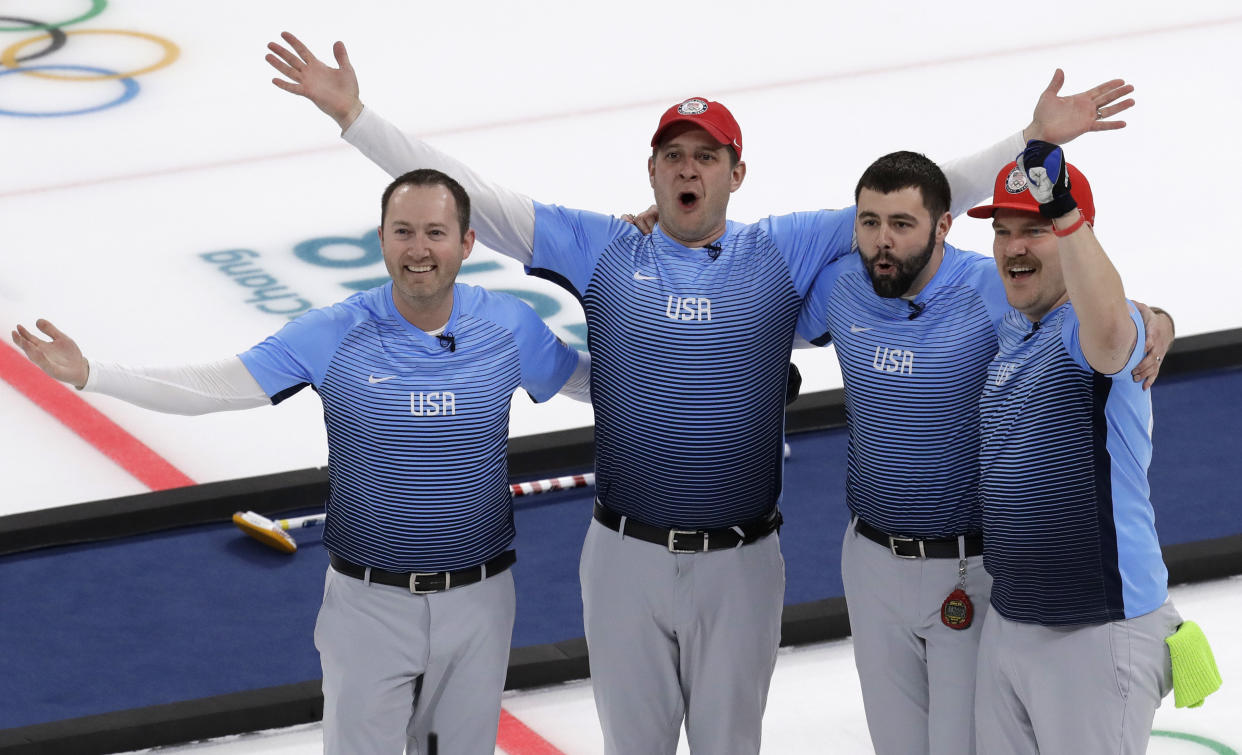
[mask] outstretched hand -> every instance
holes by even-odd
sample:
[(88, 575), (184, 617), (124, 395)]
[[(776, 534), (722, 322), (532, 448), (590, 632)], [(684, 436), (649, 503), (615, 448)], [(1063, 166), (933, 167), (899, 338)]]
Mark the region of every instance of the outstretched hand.
[(1060, 145), (1064, 145), (1084, 133), (1119, 129), (1127, 126), (1125, 121), (1108, 119), (1132, 107), (1136, 102), (1131, 98), (1117, 101), (1134, 91), (1134, 87), (1121, 79), (1110, 80), (1084, 92), (1068, 96), (1057, 95), (1066, 80), (1063, 71), (1057, 68), (1047, 88), (1041, 94), (1035, 107), (1032, 123), (1022, 132), (1025, 140), (1035, 139)]
[(74, 341), (45, 319), (39, 319), (35, 323), (39, 330), (51, 337), (51, 341), (45, 341), (33, 334), (20, 324), (11, 333), (12, 340), (26, 355), (32, 362), (50, 376), (58, 380), (69, 383), (80, 389), (85, 385), (89, 372), (88, 362)]
[(268, 44), (269, 53), (264, 59), (289, 80), (277, 78), (272, 79), (273, 84), (288, 92), (305, 97), (336, 121), (344, 131), (355, 120), (362, 110), (357, 77), (349, 59), (343, 42), (338, 41), (333, 46), (333, 52), (338, 68), (332, 68), (316, 58), (298, 38), (289, 32), (282, 32), (281, 37), (293, 50), (274, 42)]

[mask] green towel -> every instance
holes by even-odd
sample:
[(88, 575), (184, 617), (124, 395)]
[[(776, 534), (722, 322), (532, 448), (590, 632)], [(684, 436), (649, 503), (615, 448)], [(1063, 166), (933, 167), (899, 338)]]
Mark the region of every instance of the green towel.
[(1184, 621), (1174, 634), (1166, 638), (1172, 663), (1175, 708), (1200, 707), (1208, 695), (1220, 688), (1222, 681), (1213, 654), (1207, 639), (1200, 627), (1194, 621)]

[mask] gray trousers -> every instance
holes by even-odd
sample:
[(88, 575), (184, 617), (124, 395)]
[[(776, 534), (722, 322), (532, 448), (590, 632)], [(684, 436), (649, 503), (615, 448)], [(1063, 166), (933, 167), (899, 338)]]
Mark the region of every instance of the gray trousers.
[(329, 567), (314, 639), (321, 656), (324, 701), (323, 734), (326, 755), (392, 755), (425, 753), (428, 732), (437, 733), (440, 753), (492, 755), (495, 749), (501, 702), (514, 621), (515, 597), (511, 570), (474, 584), (434, 594), (415, 595), (405, 588), (370, 583), (340, 574)]
[(593, 519), (584, 544), (580, 566), (585, 628), (595, 700), (608, 755), (663, 755), (675, 753), (684, 718), (690, 752), (711, 755), (759, 752), (763, 712), (779, 645), (785, 578), (778, 537), (775, 533), (740, 548), (694, 554), (673, 554), (665, 547), (621, 536)]
[(961, 630), (951, 629), (941, 622), (941, 604), (958, 585), (958, 559), (905, 559), (855, 532), (852, 525), (846, 529), (842, 549), (842, 574), (852, 634), (855, 662), (860, 680), (866, 717), (873, 746), (878, 755), (968, 755), (974, 752), (974, 691), (978, 641), (989, 603), (991, 580), (978, 556), (967, 559), (966, 592), (975, 608), (972, 626)]
[(1172, 686), (1171, 660), (1165, 638), (1174, 633), (1182, 620), (1170, 601), (1158, 609), (1140, 617), (1101, 624), (1055, 627), (1009, 621), (994, 611), (988, 614), (981, 641), (976, 699), (978, 749), (988, 755), (1028, 755), (1064, 753), (1108, 753), (1112, 755), (1138, 755), (1146, 752), (1155, 710)]

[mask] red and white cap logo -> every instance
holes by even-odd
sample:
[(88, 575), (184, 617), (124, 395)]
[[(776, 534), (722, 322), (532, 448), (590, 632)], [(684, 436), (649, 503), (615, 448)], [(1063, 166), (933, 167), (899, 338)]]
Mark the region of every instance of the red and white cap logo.
[(698, 98), (691, 98), (681, 103), (677, 108), (677, 112), (681, 115), (686, 115), (690, 116), (702, 114), (708, 110), (708, 105), (706, 101)]
[(1005, 189), (1010, 194), (1019, 194), (1027, 190), (1028, 182), (1026, 176), (1021, 170), (1015, 167), (1009, 174), (1006, 180)]

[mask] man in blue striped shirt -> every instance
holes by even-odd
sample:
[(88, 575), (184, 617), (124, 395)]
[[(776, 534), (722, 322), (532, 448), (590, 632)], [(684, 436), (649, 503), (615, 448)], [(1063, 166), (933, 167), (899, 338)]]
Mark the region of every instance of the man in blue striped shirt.
[(1181, 619), (1168, 598), (1167, 577), (1154, 524), (1146, 472), (1152, 455), (1150, 395), (1128, 377), (1143, 355), (1145, 324), (1125, 294), (1121, 280), (1094, 233), (1095, 203), (1086, 177), (1065, 161), (1060, 147), (1034, 140), (997, 177), (993, 204), (971, 210), (971, 216), (991, 218), (995, 236), (993, 253), (1010, 305), (999, 332), (1000, 348), (989, 367), (981, 404), (984, 564), (995, 581), (980, 644), (976, 702), (979, 750), (988, 753), (1145, 753), (1155, 709), (1173, 684), (1166, 638), (1176, 631)]
[[(485, 180), (465, 165), (408, 136), (362, 105), (356, 77), (341, 42), (333, 46), (338, 68), (326, 66), (292, 35), (284, 34), (288, 48), (273, 42), (268, 60), (283, 76), (275, 85), (308, 99), (337, 122), (344, 138), (391, 174), (422, 166), (443, 169), (466, 185), (478, 210), (480, 238), (487, 246), (525, 263), (529, 272), (556, 281), (581, 300), (587, 320), (596, 424), (597, 501), (580, 562), (584, 618), (596, 704), (608, 753), (662, 754), (675, 752), (683, 720), (692, 752), (751, 753), (759, 750), (762, 716), (780, 637), (785, 573), (777, 533), (783, 469), (783, 408), (792, 338), (803, 298), (822, 267), (851, 250), (853, 209), (771, 216), (749, 225), (727, 220), (728, 201), (747, 175), (740, 126), (723, 104), (696, 96), (667, 108), (650, 139), (649, 178), (661, 219), (650, 236), (614, 217), (541, 203)], [(952, 168), (964, 210), (987, 193), (994, 167), (1021, 145), (1017, 136)], [(1101, 125), (1078, 118), (1064, 100), (1051, 97), (1028, 132), (1060, 141)]]
[[(949, 185), (940, 168), (921, 154), (900, 151), (877, 159), (856, 185), (858, 254), (835, 261), (820, 275), (807, 298), (798, 331), (815, 344), (833, 343), (842, 369), (849, 442), (846, 477), (847, 504), (852, 516), (842, 545), (842, 577), (848, 604), (854, 650), (873, 745), (879, 754), (972, 752), (976, 652), (992, 580), (983, 568), (982, 517), (979, 502), (979, 397), (997, 345), (996, 331), (1009, 308), (994, 262), (984, 255), (957, 249), (944, 241), (951, 224)], [(1148, 364), (1155, 365), (1171, 340), (1171, 330), (1155, 347)], [(1145, 372), (1132, 376), (1139, 381), (1155, 376)]]
[[(842, 544), (841, 572), (849, 613), (854, 652), (872, 744), (879, 755), (973, 753), (973, 700), (976, 647), (990, 581), (981, 563), (982, 544), (978, 492), (978, 401), (987, 365), (996, 350), (995, 328), (1007, 306), (993, 263), (983, 255), (957, 249), (944, 241), (952, 222), (949, 185), (940, 168), (921, 154), (900, 151), (878, 159), (864, 173), (856, 186), (858, 253), (827, 266), (812, 288), (799, 321), (799, 334), (818, 345), (833, 343), (842, 372), (848, 439), (845, 497), (852, 516)], [(944, 621), (942, 604), (959, 588), (958, 603), (979, 615)]]
[(310, 384), (322, 400), (328, 441), (330, 490), (324, 539), (331, 562), (315, 633), (323, 670), (325, 752), (336, 754), (424, 752), (433, 730), (447, 753), (493, 753), (514, 617), (512, 501), (507, 480), (508, 417), (512, 394), (520, 387), (541, 402), (562, 389), (585, 401), (588, 360), (558, 340), (527, 305), (514, 297), (454, 282), (473, 245), (469, 197), (459, 184), (439, 171), (419, 170), (398, 177), (383, 194), (380, 240), (391, 282), (300, 317), (239, 356), (206, 365), (137, 369), (85, 360), (73, 341), (44, 320), (37, 325), (54, 339), (47, 343), (19, 325), (12, 338), (51, 377), (160, 411), (191, 414), (276, 404)]

